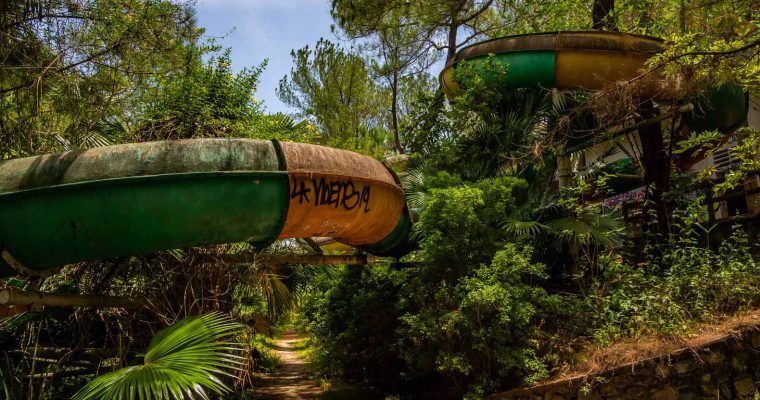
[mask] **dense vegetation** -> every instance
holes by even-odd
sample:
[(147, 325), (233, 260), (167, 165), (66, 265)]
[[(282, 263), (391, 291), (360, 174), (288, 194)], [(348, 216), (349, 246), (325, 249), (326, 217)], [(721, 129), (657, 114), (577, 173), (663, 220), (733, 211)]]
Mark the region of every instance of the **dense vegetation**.
[[(195, 21), (193, 4), (173, 1), (50, 0), (8, 1), (0, 6), (0, 159), (129, 142), (204, 137), (244, 137), (317, 143), (361, 152), (379, 158), (407, 153), (397, 168), (416, 219), (414, 234), (418, 248), (406, 257), (370, 266), (324, 267), (262, 263), (259, 255), (314, 252), (313, 242), (298, 240), (279, 241), (263, 251), (245, 243), (186, 249), (67, 266), (52, 278), (11, 278), (2, 285), (62, 294), (89, 294), (139, 299), (140, 307), (28, 309), (0, 321), (0, 392), (8, 398), (68, 398), (84, 387), (78, 398), (102, 398), (124, 387), (126, 376), (137, 387), (154, 388), (159, 373), (179, 392), (198, 383), (207, 391), (241, 399), (256, 391), (251, 374), (276, 368), (267, 345), (289, 317), (308, 335), (312, 366), (317, 376), (346, 380), (379, 397), (394, 395), (404, 398), (480, 398), (493, 392), (547, 379), (573, 365), (579, 351), (589, 344), (606, 345), (631, 336), (685, 334), (694, 323), (713, 321), (760, 305), (760, 264), (757, 260), (757, 220), (736, 218), (720, 225), (708, 220), (705, 187), (715, 197), (742, 186), (757, 174), (760, 133), (747, 127), (740, 130), (741, 143), (732, 153), (740, 164), (719, 182), (709, 182), (714, 170), (691, 172), (674, 161), (679, 154), (710, 156), (724, 136), (714, 130), (684, 136), (680, 116), (654, 127), (663, 140), (665, 187), (654, 185), (641, 154), (628, 154), (635, 171), (621, 171), (601, 158), (587, 161), (581, 149), (608, 144), (607, 129), (644, 118), (655, 109), (668, 110), (682, 100), (697, 101), (707, 88), (730, 82), (755, 97), (760, 89), (760, 11), (752, 0), (698, 1), (653, 0), (541, 1), (451, 0), (439, 1), (333, 0), (331, 8), (339, 38), (292, 51), (293, 67), (280, 81), (277, 96), (296, 111), (293, 115), (272, 114), (254, 97), (265, 63), (233, 72), (229, 51), (206, 37)], [(674, 99), (655, 103), (634, 97), (637, 82), (622, 83), (596, 93), (532, 89), (508, 89), (477, 80), (478, 71), (463, 64), (456, 74), (469, 84), (456, 101), (447, 102), (432, 67), (475, 41), (512, 34), (593, 28), (666, 37), (670, 47), (650, 62), (663, 69)], [(648, 186), (640, 224), (625, 223), (618, 209), (602, 209), (598, 199), (623, 178)], [(583, 159), (586, 166), (562, 189), (555, 184), (560, 150), (569, 148), (574, 165)], [(607, 145), (602, 154), (626, 151), (624, 146)], [(220, 342), (231, 336), (243, 346), (230, 348)], [(196, 365), (191, 374), (177, 374), (184, 365)]]

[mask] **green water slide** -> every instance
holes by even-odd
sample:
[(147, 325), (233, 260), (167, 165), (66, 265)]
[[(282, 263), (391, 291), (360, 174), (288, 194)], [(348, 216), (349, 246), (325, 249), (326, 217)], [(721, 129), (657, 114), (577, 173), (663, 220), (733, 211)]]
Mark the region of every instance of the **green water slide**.
[[(43, 270), (69, 264), (185, 247), (247, 241), (264, 247), (278, 238), (328, 236), (380, 255), (398, 255), (407, 244), (410, 224), (402, 190), (396, 176), (377, 160), (355, 153), (312, 145), (241, 139), (199, 139), (118, 145), (0, 162), (0, 247), (29, 269)], [(0, 262), (0, 277), (15, 274), (6, 262)]]
[[(456, 70), (467, 63), (486, 84), (497, 85), (506, 89), (538, 87), (566, 90), (600, 90), (615, 82), (636, 79), (640, 82), (638, 95), (657, 100), (679, 100), (670, 98), (673, 93), (658, 71), (647, 73), (649, 59), (662, 51), (666, 45), (660, 38), (616, 32), (592, 31), (567, 31), (502, 37), (474, 44), (460, 50), (441, 72), (440, 79), (443, 88), (449, 98), (454, 100), (471, 82), (466, 81), (473, 75), (457, 76)], [(748, 109), (744, 91), (736, 85), (726, 84), (719, 87), (709, 88), (695, 99), (695, 110), (685, 116), (685, 122), (694, 131), (718, 130), (727, 133), (734, 131), (746, 121)]]
[[(410, 250), (411, 220), (398, 178), (379, 161), (351, 152), (312, 145), (241, 139), (197, 139), (118, 145), (0, 162), (0, 248), (27, 268), (39, 271), (74, 263), (134, 255), (170, 249), (244, 241), (261, 247), (281, 238), (325, 236), (379, 255), (401, 255)], [(661, 39), (613, 32), (561, 32), (499, 38), (463, 48), (441, 73), (442, 87), (452, 99), (469, 83), (457, 81), (456, 69), (465, 61), (473, 62), (485, 81), (508, 88), (527, 87), (598, 90), (615, 81), (633, 78), (642, 73), (648, 59), (664, 48)], [(736, 87), (724, 86), (706, 91), (694, 113), (685, 117), (691, 129), (731, 131), (745, 121), (747, 110), (743, 92)], [(661, 85), (656, 74), (649, 74), (642, 85), (642, 96), (667, 96), (667, 88)], [(6, 262), (0, 260), (0, 278), (17, 273)], [(507, 67), (497, 74), (487, 65), (495, 61)]]

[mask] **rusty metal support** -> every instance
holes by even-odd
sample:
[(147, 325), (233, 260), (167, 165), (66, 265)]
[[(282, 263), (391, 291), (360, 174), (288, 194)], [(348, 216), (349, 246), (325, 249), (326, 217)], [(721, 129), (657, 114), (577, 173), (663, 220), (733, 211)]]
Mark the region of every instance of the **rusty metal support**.
[(142, 299), (96, 295), (56, 294), (32, 291), (24, 291), (13, 288), (0, 290), (0, 305), (26, 306), (33, 307), (47, 306), (56, 307), (84, 307), (107, 308), (134, 308), (142, 306), (146, 303)]
[(249, 264), (260, 263), (274, 265), (295, 265), (299, 264), (318, 265), (344, 265), (355, 266), (372, 265), (377, 263), (383, 261), (383, 258), (361, 254), (355, 255), (322, 255), (318, 254), (296, 255), (262, 255), (250, 253), (242, 253), (238, 254), (206, 255), (194, 255), (191, 262), (199, 262), (203, 263), (212, 262), (237, 263), (245, 263)]
[(682, 114), (694, 111), (694, 106), (691, 102), (676, 109), (664, 112), (656, 116), (642, 120), (630, 125), (620, 127), (620, 126), (611, 128), (606, 131), (607, 134), (613, 138), (629, 132), (635, 131), (641, 128), (650, 126), (675, 117)]

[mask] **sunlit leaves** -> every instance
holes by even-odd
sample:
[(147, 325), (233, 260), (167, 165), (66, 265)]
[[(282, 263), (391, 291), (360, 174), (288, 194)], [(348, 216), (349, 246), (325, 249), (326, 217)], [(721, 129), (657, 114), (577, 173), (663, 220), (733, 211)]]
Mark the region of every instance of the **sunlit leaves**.
[(368, 69), (363, 59), (357, 53), (344, 49), (328, 40), (320, 39), (313, 48), (308, 46), (291, 52), (294, 64), (289, 74), (280, 80), (277, 95), (283, 102), (297, 109), (300, 117), (307, 118), (316, 126), (327, 144), (347, 148), (354, 148), (361, 143), (380, 144), (388, 140), (384, 130), (389, 104), (382, 89), (370, 78)]
[(242, 327), (221, 313), (211, 313), (187, 318), (157, 333), (151, 341), (142, 364), (123, 368), (97, 377), (80, 390), (72, 399), (79, 400), (104, 399), (209, 399), (210, 392), (219, 395), (230, 391), (220, 379), (223, 375), (229, 375), (229, 371), (241, 368), (243, 359), (234, 354), (242, 350), (238, 345), (230, 342), (226, 339), (240, 332)]

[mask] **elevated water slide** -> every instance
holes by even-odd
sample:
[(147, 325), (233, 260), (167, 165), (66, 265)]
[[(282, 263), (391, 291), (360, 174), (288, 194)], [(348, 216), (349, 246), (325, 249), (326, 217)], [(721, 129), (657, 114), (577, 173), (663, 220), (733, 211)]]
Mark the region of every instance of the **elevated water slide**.
[[(636, 81), (633, 94), (640, 97), (673, 103), (686, 103), (685, 99), (674, 98), (675, 92), (663, 78), (660, 69), (651, 70), (646, 62), (666, 48), (666, 43), (655, 37), (615, 32), (589, 31), (567, 31), (502, 37), (474, 44), (459, 51), (440, 74), (440, 82), (449, 99), (454, 100), (471, 83), (467, 80), (478, 76), (485, 84), (497, 86), (506, 90), (521, 88), (555, 88), (561, 90), (601, 90), (618, 81)], [(683, 120), (690, 131), (700, 132), (714, 130), (729, 134), (747, 122), (748, 102), (743, 89), (731, 83), (706, 89), (688, 105), (682, 104)], [(625, 171), (619, 178), (614, 176), (608, 180), (608, 188), (614, 193), (621, 193), (642, 186), (642, 181), (634, 178), (638, 173), (637, 169)], [(687, 152), (676, 157), (675, 162), (682, 168), (688, 168), (702, 158)], [(581, 133), (579, 141), (570, 136), (566, 147), (571, 151), (580, 150), (589, 143), (582, 138), (588, 133)], [(559, 160), (560, 178), (569, 176), (570, 158), (566, 156)], [(466, 64), (470, 65), (466, 74), (457, 74), (457, 69)], [(612, 168), (618, 169), (631, 159), (624, 159)], [(607, 136), (615, 137), (614, 131)], [(724, 135), (726, 141), (729, 135)]]
[[(278, 238), (331, 237), (341, 243), (362, 248), (374, 255), (400, 255), (409, 250), (410, 219), (398, 178), (379, 161), (355, 153), (313, 145), (242, 139), (199, 139), (118, 145), (0, 162), (0, 247), (28, 268), (40, 271), (67, 264), (192, 246), (247, 241), (263, 247)], [(599, 90), (613, 82), (638, 77), (646, 68), (646, 60), (663, 49), (663, 42), (658, 38), (610, 32), (561, 32), (499, 38), (463, 48), (441, 73), (441, 84), (451, 100), (469, 83), (457, 81), (455, 70), (465, 60), (473, 62), (485, 81), (507, 88), (538, 87), (577, 90)], [(691, 129), (729, 132), (742, 124), (748, 114), (744, 94), (736, 87), (726, 86), (707, 91), (705, 106), (686, 118)], [(656, 72), (644, 76), (641, 97), (666, 98), (669, 93)], [(488, 64), (492, 60), (507, 66), (506, 73), (495, 74)], [(14, 271), (0, 260), (0, 277), (12, 275)]]
[[(376, 255), (398, 255), (407, 250), (410, 221), (401, 186), (396, 176), (379, 161), (356, 153), (308, 144), (242, 139), (195, 139), (119, 145), (11, 160), (0, 163), (0, 246), (26, 267), (40, 271), (68, 264), (184, 247), (248, 241), (262, 247), (279, 238), (326, 236)], [(0, 261), (0, 277), (15, 274), (8, 264)]]
[[(505, 89), (538, 87), (565, 90), (600, 90), (617, 81), (631, 80), (635, 78), (640, 81), (638, 96), (647, 98), (672, 100), (673, 91), (664, 84), (659, 71), (648, 72), (647, 61), (654, 55), (663, 51), (666, 45), (660, 38), (615, 32), (591, 31), (568, 31), (503, 37), (474, 44), (460, 50), (441, 72), (440, 79), (443, 88), (449, 99), (454, 99), (470, 82), (457, 80), (456, 69), (466, 62), (471, 63), (477, 74), (488, 84), (499, 85)], [(745, 122), (748, 110), (746, 98), (741, 88), (731, 84), (707, 90), (699, 99), (694, 112), (685, 115), (685, 122), (693, 131), (719, 130), (725, 133), (732, 132)], [(506, 66), (506, 72), (493, 66)]]

